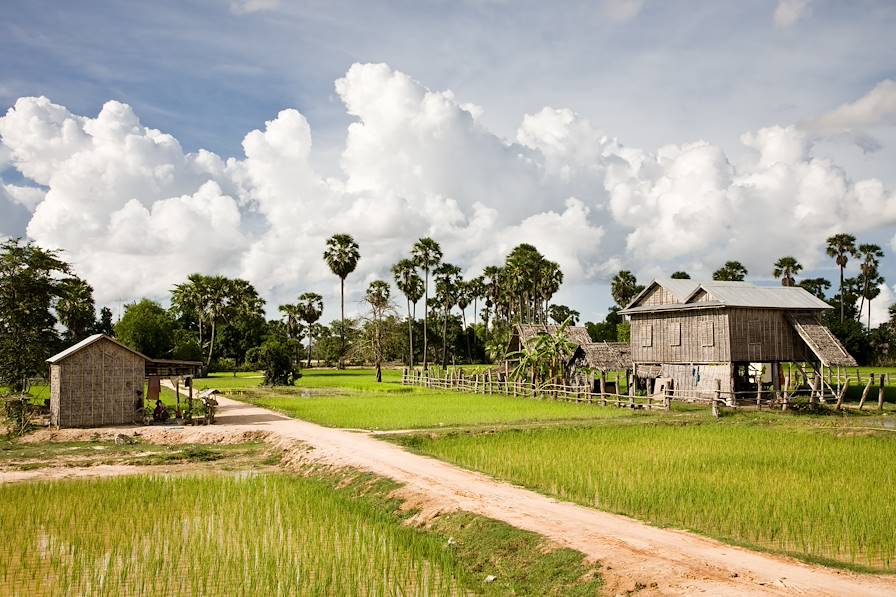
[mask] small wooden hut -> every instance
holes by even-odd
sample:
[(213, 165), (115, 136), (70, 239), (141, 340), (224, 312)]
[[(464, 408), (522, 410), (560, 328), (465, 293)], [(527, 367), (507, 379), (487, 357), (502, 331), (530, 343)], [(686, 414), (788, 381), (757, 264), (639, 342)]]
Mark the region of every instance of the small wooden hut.
[(807, 363), (814, 368), (838, 366), (855, 366), (856, 362), (819, 319), (820, 314), (831, 306), (799, 287), (759, 287), (747, 282), (700, 282), (689, 280), (654, 280), (621, 312), (631, 320), (630, 349), (636, 377), (652, 380), (660, 377), (670, 381), (676, 393), (707, 394), (717, 389), (728, 394), (756, 387), (749, 380), (750, 365), (768, 364), (776, 390), (780, 387), (779, 365), (783, 362)]
[[(510, 353), (522, 350), (530, 340), (542, 334), (555, 335), (561, 327), (559, 325), (541, 324), (516, 324), (513, 329), (507, 352)], [(587, 330), (584, 326), (567, 326), (566, 333), (570, 341), (580, 346), (584, 344), (588, 344), (592, 342)]]
[(50, 424), (59, 427), (91, 427), (134, 423), (137, 408), (143, 407), (145, 368), (148, 357), (102, 334), (95, 334), (50, 358)]
[[(627, 373), (632, 368), (631, 351), (628, 343), (622, 342), (589, 342), (578, 346), (567, 364), (566, 371), (566, 377), (568, 385), (588, 385), (591, 392), (600, 392), (596, 379), (601, 378), (604, 382), (603, 392), (618, 393), (618, 373), (622, 372)], [(611, 372), (615, 372), (617, 377), (613, 382), (607, 382), (607, 374)]]

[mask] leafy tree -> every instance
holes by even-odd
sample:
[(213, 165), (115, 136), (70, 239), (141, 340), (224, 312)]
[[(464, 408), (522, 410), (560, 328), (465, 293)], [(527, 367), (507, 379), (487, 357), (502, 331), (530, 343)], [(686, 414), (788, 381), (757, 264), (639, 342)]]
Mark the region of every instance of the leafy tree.
[(638, 284), (635, 276), (630, 271), (624, 270), (617, 273), (613, 278), (611, 282), (611, 296), (619, 307), (624, 308), (645, 288)]
[(674, 279), (691, 279), (691, 277), (687, 272), (683, 271), (677, 271), (672, 273), (671, 278)]
[(173, 346), (171, 358), (178, 360), (193, 361), (202, 361), (204, 357), (202, 347), (199, 343), (195, 335), (189, 331), (182, 328), (176, 328), (173, 333)]
[(313, 333), (317, 328), (315, 327), (317, 322), (323, 314), (323, 298), (320, 294), (313, 292), (305, 292), (299, 296), (298, 305), (302, 321), (306, 324), (306, 328), (308, 333), (308, 345), (307, 366), (311, 367), (311, 353), (312, 343), (315, 337)]
[(114, 336), (113, 314), (110, 308), (105, 306), (101, 308), (99, 318), (95, 323), (94, 328), (94, 332), (103, 334), (109, 336)]
[(716, 281), (743, 281), (749, 272), (744, 265), (738, 261), (728, 261), (719, 269), (712, 274), (712, 279)]
[(542, 333), (528, 339), (525, 345), (521, 351), (508, 355), (508, 359), (519, 359), (519, 362), (511, 374), (512, 378), (517, 379), (527, 374), (533, 385), (557, 383), (563, 382), (566, 363), (578, 345), (568, 338), (567, 328), (571, 322), (567, 321), (561, 323), (555, 334)]
[(290, 347), (286, 343), (275, 337), (271, 337), (257, 347), (250, 350), (247, 356), (251, 362), (256, 363), (264, 372), (264, 384), (272, 386), (284, 385), (291, 386), (301, 376), (293, 365)]
[(424, 322), (423, 345), (423, 368), (425, 371), (428, 367), (428, 315), (429, 293), (429, 278), (430, 272), (438, 266), (441, 262), (443, 255), (441, 247), (438, 242), (428, 237), (420, 238), (412, 247), (411, 252), (412, 259), (415, 265), (424, 271)]
[(169, 313), (161, 305), (149, 299), (143, 299), (138, 302), (126, 305), (124, 314), (119, 322), (115, 326), (115, 335), (118, 340), (137, 351), (151, 358), (167, 358), (171, 355), (174, 345), (175, 322)]
[[(332, 272), (340, 278), (341, 319), (344, 325), (345, 320), (344, 301), (344, 289), (346, 277), (356, 269), (360, 256), (359, 246), (352, 236), (347, 234), (335, 234), (327, 240), (323, 258)], [(344, 331), (340, 335), (342, 354), (339, 361), (339, 369), (345, 369), (344, 355), (346, 347)]]
[(382, 380), (382, 363), (384, 350), (383, 341), (383, 329), (382, 320), (384, 315), (391, 307), (390, 288), (387, 282), (380, 280), (374, 280), (368, 287), (365, 297), (371, 311), (371, 318), (374, 328), (370, 339), (376, 367), (376, 380), (379, 384)]
[(867, 299), (868, 306), (868, 322), (867, 326), (870, 330), (871, 301), (880, 294), (880, 290), (879, 286), (884, 282), (884, 278), (880, 275), (879, 270), (880, 259), (885, 255), (879, 245), (866, 243), (858, 246), (857, 251), (858, 257), (863, 258), (860, 267), (860, 277), (862, 284), (861, 303), (859, 309), (859, 315), (861, 316), (862, 307)]
[(413, 322), (415, 318), (416, 303), (424, 296), (424, 280), (418, 275), (416, 263), (411, 259), (402, 259), (391, 268), (396, 285), (406, 298), (407, 306), (409, 349), (409, 357), (408, 362), (410, 367), (414, 366)]
[(59, 320), (67, 329), (65, 336), (66, 342), (75, 343), (87, 338), (93, 331), (95, 320), (95, 307), (92, 287), (85, 281), (79, 278), (74, 277), (65, 279), (60, 283), (61, 293), (56, 309)]
[(781, 279), (782, 286), (791, 287), (796, 284), (795, 277), (803, 268), (801, 264), (792, 256), (787, 256), (779, 258), (774, 265), (773, 274), (775, 279)]
[(299, 357), (298, 351), (301, 340), (304, 336), (305, 330), (301, 317), (301, 308), (297, 305), (289, 304), (279, 305), (278, 310), (283, 314), (282, 320), (286, 327), (286, 331), (290, 344), (294, 345), (294, 364), (298, 365)]
[(59, 258), (58, 252), (44, 249), (30, 242), (23, 243), (20, 238), (4, 241), (0, 247), (0, 383), (16, 391), (24, 391), (27, 378), (47, 373), (46, 360), (61, 346), (55, 329), (56, 319), (52, 311), (64, 293), (64, 282), (70, 275), (70, 266)]
[(549, 308), (549, 316), (555, 323), (560, 324), (570, 319), (570, 324), (574, 326), (577, 325), (580, 316), (579, 312), (567, 306), (558, 304), (552, 304)]
[(801, 280), (798, 285), (817, 297), (822, 300), (826, 300), (826, 292), (831, 286), (831, 282), (819, 276), (818, 278), (810, 278)]
[[(845, 296), (844, 287), (844, 271), (850, 257), (857, 257), (856, 242), (855, 236), (848, 234), (842, 233), (831, 236), (827, 240), (826, 252), (828, 256), (834, 258), (839, 269), (840, 277), (840, 297)], [(840, 300), (840, 322), (844, 320), (845, 313), (844, 306), (845, 301)]]

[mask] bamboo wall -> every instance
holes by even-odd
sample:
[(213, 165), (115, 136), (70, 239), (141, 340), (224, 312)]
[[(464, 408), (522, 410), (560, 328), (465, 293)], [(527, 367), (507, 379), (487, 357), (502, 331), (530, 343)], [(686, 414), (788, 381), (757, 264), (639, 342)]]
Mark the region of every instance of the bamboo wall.
[(56, 364), (51, 365), (51, 424), (60, 427), (90, 427), (133, 423), (135, 419), (135, 408), (138, 398), (142, 406), (142, 397), (145, 367), (145, 359), (110, 341), (101, 339)]
[[(710, 396), (717, 389), (723, 392), (733, 392), (733, 372), (731, 363), (720, 363), (718, 364), (663, 364), (661, 376), (672, 378), (674, 391), (680, 396), (687, 396), (691, 391), (696, 396)], [(719, 386), (715, 385), (718, 380)]]
[(649, 292), (645, 297), (643, 297), (639, 304), (644, 305), (673, 304), (678, 302), (674, 296), (670, 291), (659, 285), (657, 285), (654, 289)]
[(812, 361), (817, 360), (786, 318), (786, 312), (782, 310), (766, 309), (734, 308), (728, 310), (731, 335), (731, 360), (737, 362), (772, 362), (777, 361), (792, 362)]
[(636, 314), (631, 315), (631, 335), (632, 361), (636, 363), (718, 363), (731, 361), (730, 340), (727, 313), (720, 309), (698, 310)]

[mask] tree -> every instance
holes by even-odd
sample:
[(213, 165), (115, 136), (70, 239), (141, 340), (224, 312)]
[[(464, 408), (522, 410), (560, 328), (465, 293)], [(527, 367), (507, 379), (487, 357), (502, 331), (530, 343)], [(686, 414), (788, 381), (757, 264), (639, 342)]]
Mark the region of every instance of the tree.
[(407, 306), (409, 349), (408, 363), (410, 367), (414, 366), (413, 324), (415, 316), (416, 303), (424, 296), (424, 280), (418, 275), (416, 263), (411, 259), (402, 259), (391, 268), (396, 285), (406, 298)]
[(380, 280), (374, 280), (369, 286), (365, 295), (365, 299), (369, 306), (371, 311), (371, 319), (374, 327), (371, 341), (371, 345), (375, 359), (376, 371), (376, 380), (378, 384), (382, 381), (382, 364), (384, 348), (383, 341), (382, 319), (387, 310), (391, 308), (390, 288), (387, 282)]
[(429, 276), (430, 272), (439, 265), (443, 256), (442, 249), (438, 242), (429, 237), (425, 237), (418, 240), (413, 246), (411, 250), (412, 260), (417, 267), (423, 269), (424, 273), (424, 323), (423, 346), (423, 367), (425, 371), (428, 367), (428, 318), (429, 288)]
[(264, 370), (264, 384), (273, 386), (278, 385), (293, 385), (295, 381), (300, 375), (292, 364), (291, 350), (287, 344), (274, 336), (266, 340), (259, 346), (250, 350), (247, 354), (247, 358)]
[(59, 320), (67, 329), (65, 336), (66, 342), (75, 343), (86, 338), (92, 333), (95, 322), (95, 307), (92, 287), (85, 281), (79, 278), (74, 277), (63, 280), (60, 284), (61, 294), (56, 309)]
[[(332, 272), (340, 278), (341, 319), (344, 327), (345, 319), (344, 301), (345, 303), (344, 290), (346, 277), (356, 269), (360, 256), (359, 246), (350, 234), (335, 234), (326, 241), (326, 248), (323, 254), (323, 258)], [(345, 340), (344, 329), (341, 329), (340, 336), (342, 353), (339, 362), (339, 368), (344, 370)]]
[(738, 261), (728, 261), (719, 269), (712, 274), (712, 279), (716, 281), (743, 281), (749, 272), (744, 265)]
[(110, 337), (114, 335), (114, 325), (112, 320), (113, 316), (111, 309), (105, 306), (101, 308), (99, 319), (95, 322), (94, 329), (95, 333), (99, 333), (104, 334)]
[(443, 332), (442, 367), (447, 366), (447, 332), (448, 320), (451, 310), (457, 303), (457, 297), (460, 286), (462, 282), (460, 268), (449, 263), (442, 263), (436, 268), (435, 273), (436, 300), (442, 311), (443, 323)]
[(782, 286), (789, 287), (796, 286), (795, 276), (804, 268), (792, 255), (779, 258), (774, 265), (773, 274), (775, 279), (781, 279)]
[(624, 308), (645, 288), (638, 284), (635, 276), (629, 270), (624, 270), (617, 273), (613, 278), (611, 282), (611, 296), (620, 308)]
[(163, 358), (170, 357), (174, 344), (174, 333), (176, 325), (172, 317), (161, 305), (149, 299), (143, 299), (138, 302), (126, 305), (124, 314), (119, 322), (115, 326), (115, 335), (118, 340), (135, 350), (151, 358)]
[(294, 364), (298, 366), (299, 358), (299, 346), (305, 332), (301, 316), (301, 308), (297, 305), (289, 304), (279, 305), (278, 310), (283, 314), (282, 320), (285, 325), (287, 337), (290, 342), (294, 344)]
[(19, 239), (11, 239), (0, 244), (0, 385), (5, 385), (16, 391), (25, 391), (27, 378), (46, 373), (46, 360), (61, 346), (55, 328), (57, 321), (52, 311), (63, 295), (63, 281), (71, 275), (69, 265), (60, 259), (58, 252), (44, 249), (30, 242), (24, 243)]
[(569, 339), (567, 331), (570, 321), (564, 321), (554, 334), (545, 333), (539, 334), (527, 340), (526, 345), (521, 351), (507, 355), (508, 359), (520, 359), (510, 376), (514, 379), (518, 379), (525, 373), (529, 373), (532, 385), (556, 383), (562, 382), (566, 364), (578, 345)]
[(863, 259), (860, 265), (860, 277), (862, 281), (862, 290), (861, 299), (862, 303), (859, 308), (859, 314), (861, 315), (863, 304), (867, 299), (868, 305), (868, 322), (867, 326), (870, 330), (871, 301), (879, 295), (880, 291), (879, 287), (884, 281), (883, 277), (879, 274), (879, 268), (880, 260), (884, 255), (881, 247), (875, 244), (864, 244), (858, 245), (857, 256)]
[(817, 297), (822, 300), (826, 300), (826, 292), (831, 286), (831, 282), (819, 276), (818, 278), (809, 278), (801, 280), (798, 285)]
[[(834, 258), (840, 274), (840, 293), (841, 297), (845, 296), (844, 289), (844, 271), (850, 257), (857, 256), (856, 248), (855, 244), (856, 240), (855, 236), (849, 234), (841, 233), (832, 236), (827, 239), (827, 243), (826, 252), (828, 256)], [(843, 322), (844, 318), (844, 301), (840, 300), (840, 321)]]
[(570, 325), (576, 326), (580, 316), (579, 312), (567, 306), (558, 304), (552, 304), (549, 308), (549, 313), (550, 317), (555, 323), (560, 324), (570, 319)]
[(691, 279), (690, 275), (687, 272), (683, 271), (676, 271), (671, 274), (671, 279)]
[(307, 366), (311, 367), (311, 356), (312, 342), (316, 336), (312, 333), (317, 329), (316, 324), (322, 315), (323, 311), (323, 298), (320, 294), (312, 292), (305, 292), (299, 296), (298, 303), (302, 321), (306, 324), (308, 332), (308, 347)]

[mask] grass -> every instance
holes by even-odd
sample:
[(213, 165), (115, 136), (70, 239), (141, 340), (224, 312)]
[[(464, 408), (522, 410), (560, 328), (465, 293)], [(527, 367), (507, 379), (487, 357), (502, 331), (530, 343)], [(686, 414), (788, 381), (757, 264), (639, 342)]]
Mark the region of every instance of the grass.
[[(0, 591), (4, 594), (176, 594), (429, 595), (484, 594), (591, 595), (600, 588), (596, 568), (575, 551), (545, 549), (538, 536), (469, 514), (453, 514), (437, 519), (431, 531), (405, 526), (394, 502), (386, 497), (394, 485), (364, 477), (347, 484), (332, 478), (299, 477), (283, 474), (130, 478), (13, 484), (0, 487)], [(490, 573), (498, 577), (490, 584), (484, 580)]]
[[(327, 426), (376, 430), (387, 430), (450, 427), (469, 425), (486, 425), (543, 421), (587, 420), (629, 415), (627, 410), (600, 408), (582, 404), (426, 389), (400, 385), (400, 372), (391, 371), (384, 375), (384, 383), (376, 384), (373, 370), (311, 370), (292, 388), (263, 388), (247, 386), (235, 386), (228, 389), (229, 395), (292, 416)], [(204, 381), (211, 387), (219, 387), (216, 377)]]
[(418, 435), (396, 439), (415, 450), (555, 496), (641, 519), (657, 525), (685, 528), (732, 543), (791, 554), (804, 559), (860, 569), (896, 572), (896, 535), (892, 532), (896, 513), (896, 467), (896, 436), (893, 432), (855, 431), (831, 427), (779, 426), (762, 416), (751, 422), (735, 417), (715, 423), (614, 425), (612, 421), (594, 428), (550, 428), (483, 434)]

